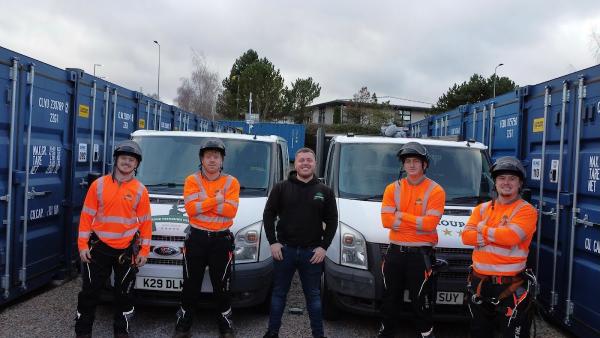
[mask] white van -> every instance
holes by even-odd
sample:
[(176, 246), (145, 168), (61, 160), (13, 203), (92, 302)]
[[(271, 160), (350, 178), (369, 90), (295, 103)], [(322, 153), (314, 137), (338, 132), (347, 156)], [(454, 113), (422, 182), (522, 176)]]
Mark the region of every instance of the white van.
[[(267, 303), (272, 281), (272, 259), (267, 239), (262, 226), (262, 215), (270, 189), (287, 174), (289, 160), (287, 144), (284, 138), (276, 136), (259, 136), (223, 133), (139, 130), (133, 133), (132, 138), (140, 144), (143, 154), (143, 160), (136, 177), (147, 187), (150, 197), (153, 226), (151, 249), (147, 264), (139, 269), (135, 285), (137, 303), (168, 304), (178, 303), (183, 282), (182, 274), (183, 260), (182, 250), (188, 221), (183, 202), (183, 184), (186, 177), (199, 169), (199, 147), (205, 137), (218, 137), (225, 143), (226, 151), (223, 171), (237, 178), (241, 187), (238, 211), (231, 229), (235, 236), (235, 261), (231, 287), (233, 304), (237, 308)], [(201, 292), (209, 295), (212, 291), (209, 274), (205, 273)], [(208, 303), (208, 297), (202, 297), (204, 302)]]
[[(461, 235), (472, 209), (478, 204), (490, 199), (493, 182), (489, 173), (490, 161), (483, 143), (401, 138), (355, 136), (334, 136), (331, 141), (328, 153), (324, 180), (336, 193), (339, 215), (339, 226), (332, 243), (327, 252), (322, 290), (323, 313), (326, 318), (334, 317), (336, 308), (362, 314), (378, 314), (383, 294), (381, 267), (382, 258), (389, 244), (389, 230), (382, 227), (380, 214), (382, 195), (386, 186), (401, 176), (400, 163), (396, 156), (402, 145), (411, 141), (419, 142), (427, 147), (431, 160), (426, 175), (440, 184), (446, 192), (446, 204), (444, 213), (437, 228), (439, 239), (435, 256), (448, 262), (448, 268), (437, 273), (437, 290), (435, 312), (437, 318), (465, 317), (466, 313), (466, 281), (471, 259), (472, 248), (462, 244)], [(408, 301), (408, 293), (405, 292), (404, 301)]]

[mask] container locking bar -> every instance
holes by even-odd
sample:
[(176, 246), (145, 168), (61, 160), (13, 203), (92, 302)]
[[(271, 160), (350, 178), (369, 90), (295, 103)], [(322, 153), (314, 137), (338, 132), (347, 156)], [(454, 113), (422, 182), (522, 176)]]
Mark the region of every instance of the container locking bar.
[(581, 224), (582, 224), (586, 227), (600, 227), (600, 223), (595, 223), (597, 222), (590, 221), (587, 214), (586, 213), (582, 219), (576, 218), (575, 219), (576, 223)]

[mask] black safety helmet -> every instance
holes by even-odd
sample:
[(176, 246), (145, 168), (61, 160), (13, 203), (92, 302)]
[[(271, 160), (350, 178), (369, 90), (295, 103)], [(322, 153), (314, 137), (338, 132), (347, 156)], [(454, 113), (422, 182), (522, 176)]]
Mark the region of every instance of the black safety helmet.
[(224, 158), (226, 153), (225, 149), (225, 145), (222, 140), (221, 140), (217, 138), (206, 138), (201, 145), (199, 151), (199, 157), (201, 158), (203, 155), (204, 151), (209, 150), (218, 150)]
[(116, 161), (119, 155), (129, 155), (135, 157), (138, 161), (138, 166), (142, 160), (142, 152), (140, 147), (138, 143), (133, 140), (125, 140), (116, 145), (114, 149), (113, 156)]
[(518, 176), (523, 182), (526, 177), (526, 173), (525, 169), (521, 163), (517, 158), (509, 156), (505, 156), (497, 159), (490, 169), (492, 177), (495, 180), (499, 175), (508, 174)]
[(429, 157), (427, 149), (421, 144), (417, 142), (409, 142), (404, 144), (397, 154), (398, 159), (403, 163), (407, 157), (416, 157), (421, 159), (425, 163), (429, 164)]

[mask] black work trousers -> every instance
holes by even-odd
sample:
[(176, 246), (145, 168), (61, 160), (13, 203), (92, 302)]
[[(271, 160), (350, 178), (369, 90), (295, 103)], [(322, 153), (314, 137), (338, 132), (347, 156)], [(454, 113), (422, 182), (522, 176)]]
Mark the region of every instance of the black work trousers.
[(420, 332), (429, 332), (433, 327), (433, 296), (435, 284), (431, 269), (435, 259), (434, 250), (428, 247), (418, 248), (409, 248), (391, 244), (386, 252), (382, 266), (384, 285), (384, 292), (382, 308), (382, 325), (379, 332), (379, 337), (394, 337), (399, 312), (404, 301), (404, 290), (408, 290), (411, 310), (416, 328)]
[[(528, 288), (527, 280), (518, 288), (514, 292), (504, 299), (498, 300), (502, 292), (508, 288), (510, 284), (495, 284), (488, 280), (481, 283), (481, 297), (470, 295), (468, 305), (472, 317), (471, 324), (471, 337), (474, 338), (492, 337), (494, 332), (500, 333), (502, 337), (513, 337), (526, 338), (530, 337), (531, 315), (530, 309), (531, 297)], [(472, 274), (470, 275), (471, 290), (475, 288), (480, 283), (480, 279)], [(497, 306), (490, 301), (497, 302)]]
[(183, 308), (186, 312), (192, 313), (201, 295), (201, 288), (206, 267), (208, 266), (209, 273), (215, 299), (215, 307), (221, 313), (228, 311), (231, 306), (231, 299), (229, 290), (232, 265), (234, 264), (233, 259), (233, 235), (228, 231), (217, 233), (213, 233), (191, 228), (191, 232), (185, 243), (183, 275), (184, 279), (181, 304)]
[(92, 258), (90, 263), (83, 263), (82, 280), (82, 290), (78, 296), (77, 315), (75, 329), (77, 335), (91, 334), (94, 319), (96, 306), (99, 302), (99, 296), (111, 274), (114, 270), (114, 283), (113, 287), (115, 307), (113, 328), (115, 333), (126, 334), (129, 330), (129, 322), (132, 317), (134, 312), (133, 297), (131, 292), (133, 288), (137, 271), (137, 267), (132, 265), (132, 258), (130, 254), (128, 257), (120, 256), (126, 251), (111, 248), (101, 242), (99, 242), (93, 246), (90, 252)]

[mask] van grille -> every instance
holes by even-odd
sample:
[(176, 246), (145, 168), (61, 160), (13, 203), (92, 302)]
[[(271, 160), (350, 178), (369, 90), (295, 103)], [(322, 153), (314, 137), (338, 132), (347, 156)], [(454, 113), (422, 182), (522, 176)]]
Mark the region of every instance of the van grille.
[(152, 240), (159, 241), (178, 242), (184, 242), (185, 240), (185, 236), (173, 236), (157, 235), (153, 235), (152, 238)]
[[(440, 272), (438, 276), (443, 279), (466, 280), (468, 273), (468, 269), (472, 262), (471, 256), (472, 254), (472, 249), (468, 248), (436, 248), (436, 256), (447, 261), (449, 264), (450, 271)], [(387, 244), (380, 244), (380, 253), (383, 258), (389, 245)]]
[(147, 263), (148, 264), (168, 265), (178, 265), (182, 266), (183, 264), (183, 260), (170, 259), (154, 258), (148, 258)]

